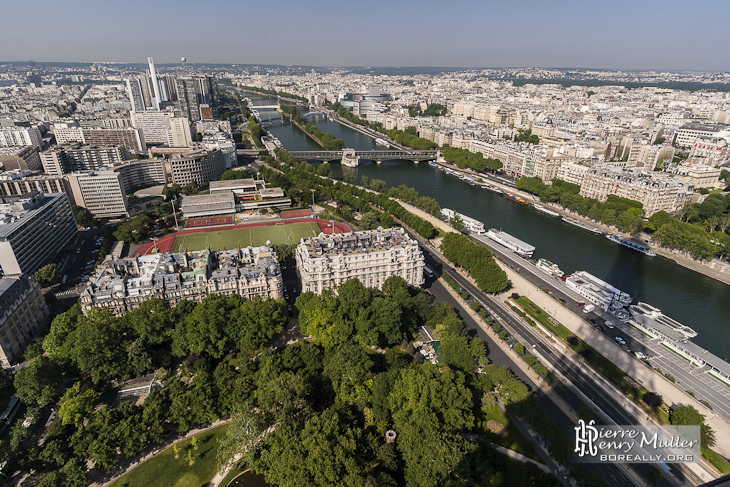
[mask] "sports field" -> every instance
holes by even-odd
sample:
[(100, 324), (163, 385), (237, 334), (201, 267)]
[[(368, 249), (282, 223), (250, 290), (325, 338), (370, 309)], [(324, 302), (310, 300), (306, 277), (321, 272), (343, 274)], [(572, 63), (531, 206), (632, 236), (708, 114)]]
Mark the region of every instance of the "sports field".
[(299, 239), (318, 235), (321, 231), (319, 226), (312, 222), (250, 227), (236, 229), (184, 234), (175, 238), (172, 247), (172, 252), (192, 251), (204, 249), (209, 246), (211, 250), (233, 249), (238, 247), (257, 246), (263, 245), (267, 240), (275, 244), (299, 244)]

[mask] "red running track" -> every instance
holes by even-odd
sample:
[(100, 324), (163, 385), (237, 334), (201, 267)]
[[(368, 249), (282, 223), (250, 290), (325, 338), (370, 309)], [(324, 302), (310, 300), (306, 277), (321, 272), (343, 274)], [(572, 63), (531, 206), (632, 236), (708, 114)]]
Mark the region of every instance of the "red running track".
[[(307, 219), (299, 219), (287, 220), (283, 222), (279, 220), (268, 222), (262, 222), (246, 225), (215, 226), (216, 231), (276, 225), (278, 223), (316, 223), (324, 234), (341, 233), (348, 233), (353, 231), (343, 223), (329, 220), (309, 218)], [(202, 228), (198, 229), (193, 229), (172, 233), (159, 238), (156, 243), (156, 246), (159, 252), (171, 252), (174, 241), (177, 236), (194, 233), (200, 233), (212, 231), (210, 228)], [(134, 256), (146, 255), (150, 253), (155, 247), (155, 242), (150, 242), (141, 246), (134, 254)]]
[(186, 228), (204, 227), (224, 225), (230, 225), (234, 223), (233, 216), (226, 216), (224, 217), (202, 218), (196, 218), (187, 220), (186, 224)]

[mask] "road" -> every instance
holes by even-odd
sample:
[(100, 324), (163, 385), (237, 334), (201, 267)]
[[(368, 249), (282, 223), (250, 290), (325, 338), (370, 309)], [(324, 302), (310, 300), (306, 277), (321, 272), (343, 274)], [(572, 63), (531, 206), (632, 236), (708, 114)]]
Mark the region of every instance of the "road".
[[(607, 327), (604, 334), (613, 341), (618, 335), (625, 340), (626, 345), (620, 347), (628, 353), (637, 351), (645, 353), (648, 357), (652, 367), (659, 367), (662, 373), (669, 373), (676, 379), (676, 383), (683, 390), (692, 390), (699, 399), (708, 400), (713, 407), (713, 412), (726, 421), (730, 421), (730, 388), (708, 374), (700, 372), (697, 367), (691, 365), (684, 359), (632, 326), (599, 309), (587, 314), (582, 312), (583, 307), (575, 303), (586, 302), (585, 298), (572, 291), (560, 280), (543, 272), (529, 261), (515, 254), (484, 236), (471, 235), (472, 239), (486, 246), (501, 259), (542, 290), (546, 290), (557, 299), (565, 301), (565, 306), (577, 314), (585, 316), (585, 320), (595, 320), (596, 324), (604, 325), (607, 320), (616, 326), (612, 329)], [(560, 305), (556, 300), (555, 307)]]
[[(586, 406), (595, 412), (598, 407), (616, 424), (640, 424), (645, 422), (638, 414), (634, 415), (628, 399), (620, 398), (607, 392), (596, 383), (595, 378), (560, 355), (559, 351), (553, 348), (544, 336), (523, 322), (499, 301), (482, 293), (467, 279), (450, 269), (450, 265), (443, 261), (438, 255), (424, 248), (427, 264), (438, 273), (443, 270), (458, 282), (471, 296), (477, 296), (481, 304), (512, 334), (512, 345), (518, 341), (526, 345), (535, 345), (538, 352), (545, 358), (583, 394), (576, 394), (570, 390), (562, 398), (575, 412)], [(498, 353), (499, 349), (467, 313), (461, 313), (469, 330), (477, 330), (478, 336), (488, 345), (490, 352), (490, 358), (495, 364), (509, 367), (539, 395), (541, 403), (564, 431), (572, 433), (575, 422), (537, 388), (535, 383), (526, 374), (521, 374), (510, 358), (503, 353)], [(623, 486), (635, 484), (618, 465), (592, 464), (587, 467), (597, 470), (610, 485)], [(672, 464), (672, 472), (683, 485), (698, 485), (704, 481), (682, 466)], [(456, 300), (446, 298), (436, 285), (431, 285), (438, 294), (453, 305)], [(645, 471), (648, 465), (641, 465), (636, 470)], [(674, 485), (665, 479), (661, 485)]]

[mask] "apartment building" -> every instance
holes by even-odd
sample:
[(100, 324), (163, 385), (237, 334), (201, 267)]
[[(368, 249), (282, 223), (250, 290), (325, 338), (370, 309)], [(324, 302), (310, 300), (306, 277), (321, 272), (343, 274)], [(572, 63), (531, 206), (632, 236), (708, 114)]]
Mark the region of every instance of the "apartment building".
[(723, 138), (702, 136), (696, 138), (694, 144), (691, 149), (689, 157), (696, 160), (699, 163), (715, 167), (724, 164), (730, 160), (730, 150), (728, 141)]
[(67, 187), (67, 193), (73, 204), (85, 208), (96, 218), (116, 218), (129, 216), (128, 205), (123, 177), (119, 172), (113, 169), (72, 173), (64, 177)]
[(38, 283), (29, 276), (17, 276), (16, 277), (0, 279), (0, 366), (6, 368), (19, 361), (27, 346), (39, 335), (49, 316), (49, 310)]
[(312, 292), (320, 294), (326, 289), (339, 285), (353, 278), (360, 280), (364, 286), (381, 289), (386, 279), (394, 275), (401, 276), (410, 286), (419, 286), (424, 282), (423, 273), (424, 258), (418, 243), (405, 233), (404, 229), (380, 229), (346, 234), (324, 235), (302, 239), (296, 249), (297, 272), (301, 283), (302, 292)]
[(165, 253), (114, 260), (110, 255), (98, 268), (89, 285), (80, 297), (81, 309), (86, 314), (92, 308), (108, 308), (117, 316), (122, 316), (128, 311), (138, 308), (142, 302), (155, 298), (165, 299), (174, 307), (182, 300), (200, 302), (208, 294), (239, 295), (247, 299), (257, 296), (279, 300), (283, 294), (283, 280), (276, 254), (272, 246), (260, 246), (213, 252), (208, 250), (180, 253)]
[(97, 146), (85, 145), (78, 142), (54, 147), (40, 154), (41, 162), (45, 173), (52, 176), (57, 176), (72, 172), (90, 170), (96, 170), (100, 168), (110, 166), (128, 159), (126, 152), (121, 146)]
[(129, 151), (134, 151), (138, 152), (146, 150), (146, 145), (144, 137), (140, 130), (135, 128), (114, 129), (88, 128), (83, 129), (83, 142), (90, 145), (103, 146), (118, 145)]
[(653, 173), (645, 171), (633, 170), (618, 171), (599, 167), (589, 169), (581, 185), (580, 195), (587, 198), (594, 198), (604, 202), (610, 194), (640, 202), (641, 202), (646, 215), (648, 217), (659, 211), (673, 212), (680, 208), (689, 201), (694, 190), (694, 186), (689, 183), (669, 177), (661, 173)]
[(166, 142), (169, 147), (190, 147), (193, 143), (189, 120), (185, 117), (173, 117), (169, 119), (169, 127), (166, 132)]
[(727, 132), (729, 128), (723, 125), (694, 123), (688, 123), (679, 128), (675, 133), (673, 142), (677, 145), (683, 147), (692, 147), (698, 137), (716, 137), (722, 132)]
[(44, 194), (37, 191), (18, 196), (4, 196), (0, 198), (0, 265), (5, 275), (31, 274), (43, 265), (53, 259), (77, 235), (77, 228), (68, 197), (63, 193)]
[(42, 166), (39, 154), (38, 147), (34, 146), (18, 146), (14, 147), (0, 147), (0, 165), (5, 170), (23, 170), (38, 171), (42, 170)]
[(130, 115), (133, 127), (139, 129), (142, 133), (146, 144), (167, 144), (168, 136), (168, 131), (170, 127), (170, 118), (174, 116), (172, 112), (156, 110), (148, 110), (146, 111), (132, 111)]
[(15, 170), (0, 173), (0, 196), (13, 196), (22, 195), (33, 192), (52, 193), (57, 193), (66, 192), (63, 176), (47, 176), (45, 175), (33, 176), (31, 171)]
[(40, 131), (34, 128), (17, 126), (10, 126), (8, 127), (0, 127), (0, 147), (25, 146), (35, 146), (40, 149), (43, 147), (42, 138)]
[(676, 178), (680, 179), (692, 185), (696, 188), (715, 188), (721, 185), (724, 189), (724, 184), (719, 184), (719, 180), (721, 172), (721, 168), (717, 168), (702, 164), (686, 164), (686, 163), (669, 168), (668, 172), (674, 174)]
[(215, 150), (209, 151), (201, 150), (199, 151), (173, 154), (165, 163), (172, 183), (181, 185), (182, 186), (193, 181), (202, 186), (213, 180), (218, 180), (226, 168), (224, 159), (220, 150)]

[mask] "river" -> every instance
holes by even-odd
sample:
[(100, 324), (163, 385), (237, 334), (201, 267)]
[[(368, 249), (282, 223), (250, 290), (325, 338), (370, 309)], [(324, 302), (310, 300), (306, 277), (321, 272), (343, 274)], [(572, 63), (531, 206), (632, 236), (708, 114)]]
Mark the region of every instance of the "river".
[[(609, 241), (604, 236), (591, 234), (491, 192), (468, 184), (433, 168), (424, 163), (416, 164), (404, 161), (385, 161), (379, 165), (373, 162), (363, 161), (357, 169), (343, 168), (356, 173), (358, 182), (362, 176), (384, 180), (390, 187), (402, 184), (415, 188), (419, 193), (436, 199), (442, 207), (450, 208), (483, 222), (486, 228), (499, 228), (536, 247), (534, 258), (545, 258), (557, 264), (567, 273), (584, 270), (610, 283), (633, 296), (635, 301), (643, 301), (661, 309), (664, 313), (699, 332), (694, 342), (726, 360), (730, 357), (730, 344), (726, 338), (730, 325), (730, 286), (658, 257), (649, 257)], [(366, 150), (378, 148), (372, 139), (339, 123), (325, 120), (321, 115), (308, 115), (321, 129), (344, 139), (351, 148)], [(289, 150), (307, 150), (320, 148), (296, 127), (287, 123), (273, 125), (270, 130)], [(250, 94), (255, 105), (276, 103), (275, 99)], [(342, 178), (342, 165), (333, 162), (332, 168), (335, 178)], [(269, 112), (262, 112), (262, 118), (266, 120)], [(272, 118), (279, 116), (274, 111)]]

